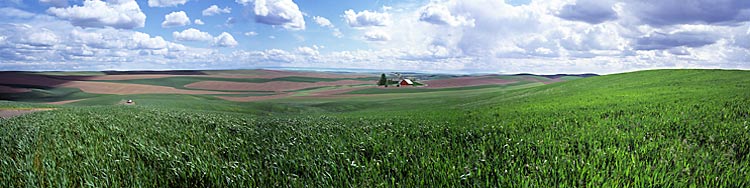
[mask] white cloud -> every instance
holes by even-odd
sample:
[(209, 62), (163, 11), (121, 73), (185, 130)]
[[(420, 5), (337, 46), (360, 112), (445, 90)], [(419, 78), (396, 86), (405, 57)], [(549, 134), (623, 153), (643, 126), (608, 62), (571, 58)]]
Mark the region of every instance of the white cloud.
[(271, 25), (280, 25), (287, 29), (292, 30), (305, 30), (305, 23), (302, 12), (299, 9), (298, 5), (291, 0), (255, 0), (254, 5), (255, 22)]
[(345, 11), (343, 16), (347, 22), (351, 27), (357, 27), (380, 26), (388, 26), (391, 22), (391, 17), (389, 13), (372, 12), (367, 10), (360, 12), (355, 12), (351, 9)]
[(234, 47), (238, 45), (238, 43), (231, 34), (224, 32), (223, 31), (220, 35), (214, 38), (214, 42), (213, 44), (214, 46), (225, 47)]
[[(78, 6), (93, 10), (75, 16), (54, 14), (52, 10), (70, 11), (76, 7), (50, 9), (49, 15), (31, 13), (10, 7), (0, 8), (0, 70), (143, 69), (171, 69), (291, 67), (390, 69), (446, 72), (563, 73), (608, 73), (655, 68), (750, 68), (749, 22), (738, 19), (747, 15), (747, 8), (740, 10), (738, 14), (728, 11), (716, 20), (704, 13), (685, 18), (675, 16), (660, 18), (659, 13), (678, 15), (661, 9), (673, 7), (663, 6), (647, 10), (635, 10), (630, 7), (648, 7), (649, 1), (619, 1), (609, 6), (617, 14), (602, 21), (585, 15), (599, 15), (584, 4), (575, 4), (579, 0), (533, 1), (526, 5), (514, 6), (498, 0), (443, 0), (426, 3), (402, 2), (370, 13), (386, 14), (390, 17), (385, 24), (366, 18), (364, 11), (359, 13), (351, 11), (357, 26), (352, 33), (355, 39), (374, 41), (355, 48), (363, 50), (345, 50), (348, 44), (331, 41), (325, 44), (336, 47), (324, 51), (315, 46), (300, 46), (303, 42), (288, 39), (296, 47), (250, 51), (219, 48), (238, 46), (238, 41), (227, 32), (215, 37), (198, 30), (180, 29), (172, 34), (173, 41), (168, 41), (154, 33), (143, 33), (130, 30), (123, 23), (133, 22), (118, 15), (118, 11), (98, 11), (130, 2), (113, 0), (106, 4), (101, 1), (88, 1)], [(200, 48), (180, 44), (184, 39), (196, 39), (212, 45), (206, 48)], [(334, 33), (341, 32), (310, 15), (311, 20)], [(235, 1), (239, 3), (246, 2), (248, 11), (254, 11), (255, 1)], [(88, 4), (102, 3), (104, 7), (94, 9)], [(249, 36), (258, 35), (253, 32), (237, 33)], [(89, 20), (82, 14), (93, 13)], [(301, 36), (293, 34), (287, 37), (296, 37), (300, 40)], [(284, 36), (271, 33), (281, 40)], [(723, 5), (720, 10), (732, 10)], [(273, 27), (284, 27), (282, 23)], [(744, 1), (728, 0), (735, 3)]]
[(148, 0), (148, 6), (151, 7), (172, 7), (180, 5), (184, 5), (188, 0)]
[(97, 45), (94, 46), (99, 46), (98, 44), (100, 44), (104, 41), (104, 37), (102, 33), (92, 32), (84, 32), (76, 30), (70, 31), (73, 38), (73, 39), (84, 44), (90, 45), (91, 44), (97, 44)]
[(258, 35), (258, 33), (253, 31), (249, 31), (251, 32), (245, 32), (244, 35), (249, 36), (254, 36)]
[(162, 23), (161, 26), (167, 28), (167, 27), (171, 27), (184, 26), (190, 24), (190, 20), (186, 13), (184, 11), (180, 11), (178, 12), (172, 12), (166, 15), (165, 14), (165, 19)]
[(341, 38), (343, 35), (343, 33), (331, 23), (331, 21), (324, 17), (318, 16), (314, 16), (313, 19), (319, 26), (331, 29), (332, 33), (332, 35), (338, 38)]
[(254, 0), (235, 0), (236, 3), (246, 6), (251, 4), (253, 1)]
[(211, 6), (203, 10), (202, 13), (203, 16), (211, 16), (225, 13), (227, 14), (231, 13), (231, 8), (227, 7), (226, 7), (222, 9), (220, 8), (216, 5), (211, 5)]
[(391, 38), (389, 34), (385, 32), (381, 31), (369, 31), (364, 34), (364, 39), (370, 41), (387, 41), (391, 40)]
[(205, 23), (200, 19), (195, 19), (194, 22), (196, 25), (204, 25)]
[(314, 16), (313, 19), (318, 25), (322, 27), (333, 28), (335, 27), (329, 20), (323, 17), (318, 16)]
[(108, 1), (106, 3), (99, 0), (89, 0), (84, 2), (83, 6), (76, 6), (64, 8), (49, 8), (47, 12), (62, 19), (68, 20), (74, 25), (84, 27), (106, 27), (106, 26), (123, 29), (130, 29), (142, 27), (145, 25), (146, 16), (141, 10), (137, 3), (133, 0)]
[(60, 41), (57, 35), (50, 31), (45, 29), (40, 31), (35, 31), (29, 34), (25, 39), (25, 43), (29, 45), (36, 46), (52, 46), (58, 44)]
[(168, 43), (168, 42), (164, 40), (161, 36), (157, 36), (152, 38), (149, 34), (138, 32), (136, 32), (132, 34), (132, 41), (134, 41), (135, 48), (152, 49), (163, 49), (167, 47)]
[(73, 26), (70, 22), (58, 20), (46, 15), (37, 15), (30, 18), (24, 18), (20, 20), (2, 20), (0, 30), (0, 63), (0, 70), (36, 70), (119, 69), (132, 69), (136, 67), (140, 69), (175, 69), (179, 66), (198, 66), (197, 62), (205, 62), (209, 59), (226, 62), (226, 58), (213, 49), (187, 47), (183, 45), (167, 41), (161, 37), (139, 32), (108, 27), (104, 28), (84, 28)]
[(312, 47), (302, 46), (300, 48), (299, 46), (296, 50), (299, 54), (307, 56), (317, 56), (320, 54), (317, 48), (317, 46)]
[(452, 14), (446, 5), (442, 4), (435, 4), (431, 3), (422, 8), (419, 20), (422, 21), (438, 25), (460, 26), (464, 25), (472, 27), (474, 26), (474, 20), (470, 19), (465, 16), (461, 15), (456, 16)]
[(213, 39), (213, 36), (206, 32), (203, 32), (197, 29), (191, 28), (178, 32), (176, 32), (176, 31), (172, 33), (173, 37), (175, 40), (188, 41), (208, 41)]

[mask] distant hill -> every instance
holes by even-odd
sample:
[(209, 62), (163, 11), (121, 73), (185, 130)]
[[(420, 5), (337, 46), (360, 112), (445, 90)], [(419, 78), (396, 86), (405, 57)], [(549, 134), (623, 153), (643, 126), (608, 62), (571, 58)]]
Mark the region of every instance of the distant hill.
[(597, 74), (592, 73), (578, 74), (563, 74), (545, 75), (541, 75), (526, 73), (521, 73), (519, 74), (513, 74), (516, 76), (538, 76), (554, 79), (567, 76), (584, 77), (584, 78), (589, 77), (600, 76)]

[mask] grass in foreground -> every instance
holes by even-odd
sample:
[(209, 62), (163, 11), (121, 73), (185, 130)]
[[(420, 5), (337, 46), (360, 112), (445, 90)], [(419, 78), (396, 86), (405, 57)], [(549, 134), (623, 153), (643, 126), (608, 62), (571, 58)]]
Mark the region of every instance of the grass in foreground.
[(466, 98), (452, 95), (441, 104), (421, 107), (414, 104), (433, 102), (438, 96), (414, 99), (408, 103), (398, 100), (371, 101), (356, 99), (336, 101), (354, 106), (376, 103), (391, 106), (378, 111), (350, 109), (336, 113), (314, 110), (323, 103), (264, 103), (275, 110), (273, 116), (182, 110), (170, 107), (171, 103), (161, 106), (126, 106), (70, 107), (54, 111), (41, 112), (3, 121), (0, 133), (0, 185), (5, 186), (106, 186), (110, 187), (155, 186), (267, 187), (276, 186), (370, 187), (385, 186), (430, 187), (553, 186), (617, 187), (635, 186), (682, 187), (746, 187), (750, 182), (749, 168), (750, 136), (750, 71), (686, 70), (658, 70), (603, 76), (528, 88), (471, 94), (472, 90), (466, 90)]

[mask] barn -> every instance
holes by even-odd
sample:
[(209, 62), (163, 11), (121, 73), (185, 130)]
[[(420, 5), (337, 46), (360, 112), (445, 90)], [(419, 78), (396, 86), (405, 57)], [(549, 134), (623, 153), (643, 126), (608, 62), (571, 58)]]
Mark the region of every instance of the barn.
[(412, 85), (413, 87), (414, 83), (409, 79), (404, 79), (400, 81), (399, 84), (400, 85), (404, 85), (404, 86), (408, 85)]

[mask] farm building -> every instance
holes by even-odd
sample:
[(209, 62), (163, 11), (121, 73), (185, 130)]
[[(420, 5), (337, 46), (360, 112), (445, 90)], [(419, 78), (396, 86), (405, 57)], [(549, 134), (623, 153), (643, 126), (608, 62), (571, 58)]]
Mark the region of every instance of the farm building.
[(403, 86), (408, 85), (414, 85), (414, 83), (409, 79), (402, 79), (399, 83), (399, 85), (405, 85)]

